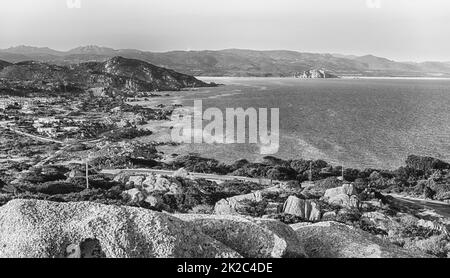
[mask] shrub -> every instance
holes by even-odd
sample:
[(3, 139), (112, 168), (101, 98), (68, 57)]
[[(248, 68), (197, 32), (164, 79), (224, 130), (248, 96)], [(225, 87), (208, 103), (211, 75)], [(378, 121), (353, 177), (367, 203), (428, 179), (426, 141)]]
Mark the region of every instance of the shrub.
[(288, 167), (278, 166), (274, 166), (276, 167), (271, 168), (267, 171), (265, 176), (270, 179), (273, 180), (295, 180), (297, 174), (292, 168)]
[(238, 180), (233, 180), (229, 181), (226, 181), (216, 186), (216, 192), (220, 192), (232, 195), (241, 195), (250, 193), (253, 191), (261, 189), (265, 187), (261, 185), (256, 183), (250, 182), (245, 182)]
[(61, 181), (55, 181), (47, 182), (39, 184), (28, 184), (24, 186), (21, 186), (21, 189), (29, 192), (36, 193), (40, 193), (50, 195), (65, 194), (77, 192), (81, 192), (85, 188), (78, 185), (69, 182), (63, 181), (59, 180)]
[(208, 205), (198, 205), (194, 207), (189, 211), (189, 213), (200, 214), (213, 214), (214, 212), (214, 206)]
[(21, 181), (25, 182), (34, 183), (32, 184), (47, 182), (60, 180), (65, 179), (65, 175), (69, 170), (68, 168), (60, 166), (46, 166), (44, 167), (39, 167), (31, 168), (26, 172), (22, 172), (19, 178)]
[(135, 127), (129, 127), (131, 128), (126, 128), (116, 129), (111, 131), (104, 135), (105, 139), (109, 140), (114, 142), (123, 140), (124, 139), (133, 139), (139, 137), (152, 135), (152, 131), (143, 129), (139, 129)]
[(408, 156), (405, 162), (407, 166), (408, 167), (417, 170), (425, 172), (432, 169), (450, 169), (450, 164), (438, 159), (431, 157), (424, 157), (413, 155), (409, 155), (411, 156)]
[(289, 225), (292, 224), (304, 222), (308, 222), (303, 219), (303, 218), (290, 214), (282, 213), (278, 213), (280, 214), (275, 214), (267, 215), (266, 217), (268, 218), (277, 220)]
[(417, 249), (428, 254), (442, 258), (446, 258), (448, 253), (450, 250), (449, 245), (449, 241), (447, 237), (442, 235), (437, 236), (432, 236), (428, 238), (416, 241), (410, 242), (403, 247), (410, 249)]
[(358, 210), (354, 209), (342, 209), (337, 213), (336, 220), (338, 222), (339, 222), (352, 225), (354, 223), (359, 221), (361, 217), (361, 213)]
[(263, 201), (258, 202), (247, 200), (246, 200), (242, 202), (242, 206), (237, 207), (237, 212), (242, 215), (245, 215), (253, 217), (262, 217), (264, 214), (265, 210), (267, 206), (267, 201), (263, 200)]

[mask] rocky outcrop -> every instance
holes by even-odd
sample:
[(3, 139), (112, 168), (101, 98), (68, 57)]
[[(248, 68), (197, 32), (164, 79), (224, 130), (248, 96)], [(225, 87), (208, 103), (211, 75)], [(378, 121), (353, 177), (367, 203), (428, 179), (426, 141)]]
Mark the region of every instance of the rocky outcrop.
[(134, 197), (132, 195), (136, 194), (136, 190), (140, 191), (144, 196), (146, 196), (155, 192), (173, 194), (179, 194), (183, 193), (182, 186), (180, 182), (177, 179), (169, 177), (165, 177), (161, 175), (153, 174), (152, 173), (145, 175), (133, 175), (116, 177), (116, 180), (122, 180), (126, 185), (136, 187), (126, 192), (132, 198)]
[(290, 225), (296, 231), (299, 239), (309, 257), (318, 258), (400, 258), (427, 257), (427, 255), (420, 253), (416, 253), (410, 252), (363, 231), (341, 223), (329, 221), (308, 225), (303, 223)]
[(163, 176), (159, 175), (151, 174), (147, 176), (146, 177), (145, 179), (142, 183), (142, 187), (147, 193), (151, 193), (156, 191), (173, 194), (181, 194), (182, 192), (182, 187), (181, 183), (177, 180), (173, 178), (167, 178)]
[(349, 184), (344, 184), (343, 186), (326, 190), (322, 199), (332, 205), (334, 205), (346, 208), (359, 208), (360, 203), (358, 198), (356, 195), (356, 190), (353, 185)]
[(245, 257), (252, 258), (282, 258), (280, 257), (301, 258), (306, 257), (305, 253), (294, 231), (287, 225), (275, 220), (269, 219), (262, 219), (229, 215), (211, 215), (189, 214), (176, 214), (174, 216), (193, 224), (201, 229), (203, 233), (213, 238), (236, 251)]
[(316, 202), (312, 200), (306, 200), (298, 198), (294, 196), (289, 196), (284, 204), (283, 208), (283, 212), (289, 214), (297, 216), (307, 221), (315, 222), (321, 220), (321, 212), (320, 205)]
[(310, 69), (312, 70), (308, 70), (301, 73), (296, 73), (294, 76), (297, 78), (309, 79), (326, 78), (338, 78), (338, 76), (332, 74), (327, 72), (324, 70), (314, 69)]
[(146, 197), (142, 191), (136, 188), (132, 188), (123, 192), (123, 194), (127, 197), (130, 202), (134, 203), (138, 203), (145, 200)]
[(216, 214), (238, 214), (238, 211), (243, 209), (249, 202), (259, 202), (263, 201), (262, 192), (260, 191), (256, 191), (251, 193), (243, 195), (240, 195), (224, 199), (221, 200), (216, 203), (215, 206), (214, 210)]
[(214, 210), (216, 214), (239, 214), (239, 212), (245, 211), (249, 205), (264, 202), (265, 211), (269, 214), (274, 212), (278, 212), (281, 208), (282, 203), (267, 201), (266, 198), (266, 194), (278, 194), (286, 191), (279, 186), (272, 186), (246, 194), (238, 195), (224, 199), (219, 200), (215, 205)]
[(220, 242), (204, 234), (200, 228), (167, 214), (136, 208), (103, 205), (89, 202), (61, 203), (33, 200), (13, 200), (0, 208), (0, 257), (29, 257), (33, 258), (81, 256), (83, 252), (89, 254), (95, 253), (106, 257), (121, 258), (134, 257), (163, 258), (176, 257), (180, 258), (203, 257), (241, 257), (238, 253)]

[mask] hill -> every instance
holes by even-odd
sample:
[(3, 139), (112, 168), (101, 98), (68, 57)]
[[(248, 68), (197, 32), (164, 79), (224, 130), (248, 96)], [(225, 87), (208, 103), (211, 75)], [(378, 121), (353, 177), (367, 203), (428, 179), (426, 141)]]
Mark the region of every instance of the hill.
[(192, 76), (182, 74), (172, 70), (156, 66), (146, 62), (134, 59), (128, 59), (121, 57), (114, 57), (104, 62), (87, 62), (69, 65), (57, 65), (43, 62), (33, 61), (27, 61), (11, 64), (4, 62), (0, 62), (0, 78), (9, 84), (16, 82), (21, 86), (25, 84), (32, 89), (39, 91), (52, 91), (71, 88), (71, 91), (81, 91), (95, 87), (105, 87), (119, 90), (138, 91), (159, 91), (178, 90), (188, 87), (198, 87), (213, 86), (197, 79)]

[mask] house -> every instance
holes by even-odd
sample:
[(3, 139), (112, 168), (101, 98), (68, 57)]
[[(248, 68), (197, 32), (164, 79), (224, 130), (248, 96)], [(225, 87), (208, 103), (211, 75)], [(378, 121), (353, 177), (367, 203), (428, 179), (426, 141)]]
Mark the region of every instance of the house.
[(44, 134), (51, 137), (56, 137), (57, 135), (57, 129), (52, 127), (39, 127), (38, 129), (37, 127), (37, 132), (41, 134)]
[(67, 132), (75, 132), (80, 130), (80, 127), (74, 126), (65, 126), (67, 127), (63, 127), (63, 130)]

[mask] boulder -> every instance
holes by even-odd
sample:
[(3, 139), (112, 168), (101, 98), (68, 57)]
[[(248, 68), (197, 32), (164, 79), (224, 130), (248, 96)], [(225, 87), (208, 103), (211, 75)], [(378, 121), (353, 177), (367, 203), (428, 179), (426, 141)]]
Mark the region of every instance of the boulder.
[(123, 192), (123, 193), (130, 202), (137, 203), (141, 202), (142, 201), (146, 198), (144, 194), (138, 189), (136, 188), (135, 188), (128, 190)]
[(189, 177), (189, 173), (186, 169), (182, 168), (178, 169), (178, 170), (174, 172), (172, 176), (174, 177), (187, 178)]
[(200, 228), (203, 233), (213, 238), (236, 251), (245, 257), (252, 258), (279, 258), (283, 257), (296, 258), (302, 258), (306, 257), (305, 253), (294, 231), (287, 225), (281, 222), (271, 219), (262, 219), (236, 216), (234, 215), (212, 215), (190, 214), (178, 214), (174, 216), (179, 218), (184, 221), (189, 222)]
[(283, 212), (289, 214), (297, 216), (305, 220), (315, 222), (321, 220), (321, 211), (320, 206), (317, 202), (310, 200), (306, 200), (298, 198), (294, 196), (289, 196), (284, 204), (283, 208)]
[(120, 174), (115, 175), (113, 179), (115, 182), (126, 183), (128, 182), (129, 178), (131, 175), (130, 173), (124, 172), (123, 171), (119, 173)]
[(329, 198), (327, 201), (329, 204), (338, 206), (346, 208), (359, 208), (360, 203), (358, 198), (355, 195), (351, 196), (344, 194), (340, 194)]
[(337, 215), (335, 211), (329, 211), (324, 213), (323, 213), (322, 217), (322, 221), (332, 221), (336, 220), (337, 216)]
[(141, 186), (143, 181), (145, 177), (143, 176), (130, 176), (128, 180), (129, 185), (130, 184), (133, 183), (135, 187), (137, 186)]
[(114, 258), (142, 257), (147, 258), (241, 257), (238, 253), (220, 242), (202, 233), (201, 228), (166, 214), (139, 208), (98, 204), (90, 202), (63, 203), (35, 200), (21, 200), (17, 199), (9, 202), (0, 208), (0, 257), (27, 257), (32, 258), (81, 256), (81, 254), (98, 254), (102, 256)]
[(160, 197), (156, 196), (149, 195), (148, 197), (147, 195), (144, 201), (148, 204), (153, 207), (157, 207), (165, 205), (164, 204), (163, 200)]
[(256, 191), (251, 193), (232, 197), (224, 199), (221, 200), (216, 203), (215, 206), (214, 210), (216, 214), (238, 214), (238, 211), (242, 209), (249, 202), (259, 202), (263, 201), (263, 199), (261, 191)]
[(348, 192), (352, 193), (353, 190), (347, 186), (347, 184), (344, 185), (340, 187), (332, 188), (326, 190), (323, 197), (326, 198), (331, 198), (335, 196), (344, 194), (345, 195), (351, 195), (353, 194), (348, 194)]
[(181, 183), (177, 180), (173, 178), (167, 178), (160, 175), (150, 174), (145, 179), (142, 183), (143, 190), (147, 192), (147, 193), (151, 193), (155, 191), (172, 194), (182, 194), (183, 192)]
[(356, 190), (353, 185), (349, 184), (344, 184), (343, 186), (326, 190), (322, 199), (332, 205), (348, 208), (359, 208), (359, 202), (360, 204), (358, 197), (354, 194), (356, 194)]
[(297, 235), (308, 256), (315, 258), (400, 258), (427, 257), (427, 255), (408, 251), (361, 230), (355, 228), (341, 223), (330, 221), (307, 225), (298, 225), (296, 224), (290, 225), (297, 233)]

